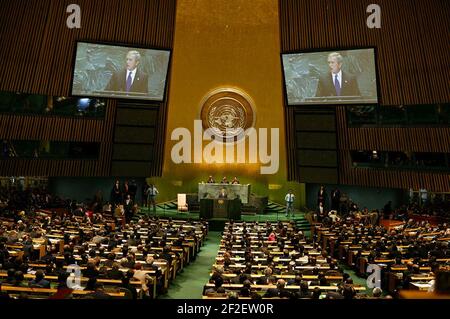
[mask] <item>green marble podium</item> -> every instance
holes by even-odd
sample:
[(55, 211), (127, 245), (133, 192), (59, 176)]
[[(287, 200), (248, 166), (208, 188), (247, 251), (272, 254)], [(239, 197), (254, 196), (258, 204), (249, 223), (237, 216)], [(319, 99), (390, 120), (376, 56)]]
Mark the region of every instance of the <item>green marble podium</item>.
[(232, 199), (212, 199), (204, 198), (200, 200), (200, 218), (210, 219), (213, 218), (220, 218), (227, 219), (240, 220), (241, 216), (241, 207), (242, 203), (238, 198)]

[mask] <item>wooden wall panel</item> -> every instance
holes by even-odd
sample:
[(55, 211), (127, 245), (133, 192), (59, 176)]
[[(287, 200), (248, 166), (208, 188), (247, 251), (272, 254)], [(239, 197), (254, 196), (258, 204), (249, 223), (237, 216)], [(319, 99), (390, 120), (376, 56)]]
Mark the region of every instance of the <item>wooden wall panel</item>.
[(53, 116), (43, 117), (45, 116), (21, 116), (0, 114), (0, 121), (2, 124), (0, 127), (0, 135), (3, 139), (12, 140), (42, 140), (65, 141), (100, 142), (110, 139), (106, 136), (100, 135), (105, 124), (103, 119), (84, 119), (68, 118)]
[(348, 128), (348, 147), (352, 150), (383, 150), (387, 151), (404, 150), (419, 152), (450, 152), (450, 128), (379, 128), (375, 129), (371, 128)]
[(112, 100), (108, 102), (104, 119), (87, 119), (69, 118), (53, 116), (28, 116), (0, 114), (0, 138), (8, 140), (41, 140), (64, 141), (96, 142), (100, 143), (99, 157), (98, 160), (74, 160), (20, 159), (8, 159), (0, 160), (0, 176), (13, 176), (17, 175), (26, 176), (109, 176), (111, 163), (112, 151), (112, 145), (114, 122), (116, 110), (116, 102)]
[[(65, 10), (74, 1), (69, 0), (22, 0), (12, 1), (0, 0), (0, 66), (2, 70), (0, 77), (0, 91), (13, 91), (58, 96), (69, 96), (75, 45), (77, 40), (132, 44), (171, 49), (173, 44), (175, 21), (176, 0), (135, 0), (131, 1), (113, 0), (98, 1), (94, 0), (79, 0), (75, 2), (81, 9), (81, 29), (68, 29), (65, 22), (69, 14)], [(111, 171), (112, 143), (117, 102), (109, 99), (105, 120), (32, 116), (0, 115), (0, 138), (11, 139), (101, 142), (98, 161), (75, 160), (0, 160), (0, 175), (96, 176), (109, 176)], [(158, 120), (160, 124), (156, 132), (158, 142), (155, 146), (155, 161), (151, 169), (153, 176), (161, 176), (162, 170), (167, 102), (158, 103)]]
[(380, 0), (376, 2), (381, 8), (381, 29), (369, 29), (366, 25), (367, 16), (366, 7), (374, 1), (366, 0), (350, 0), (342, 1), (320, 0), (280, 0), (280, 13), (281, 43), (283, 52), (319, 48), (375, 46), (378, 50), (378, 66), (380, 82), (381, 100), (384, 105), (449, 102), (450, 93), (450, 73), (442, 71), (450, 69), (450, 51), (447, 41), (444, 45), (442, 40), (448, 37), (450, 26), (450, 6), (445, 0), (400, 0), (396, 1)]
[(286, 117), (285, 115), (286, 131), (286, 148), (287, 156), (286, 156), (288, 164), (287, 166), (288, 172), (288, 180), (294, 180), (299, 181), (299, 177), (297, 163), (296, 155), (297, 145), (296, 141), (295, 120), (295, 109), (292, 107), (286, 107), (285, 109)]
[(1, 1), (0, 12), (3, 21), (0, 36), (2, 50), (0, 62), (0, 66), (3, 70), (0, 82), (0, 90), (65, 96), (69, 94), (75, 44), (75, 40), (85, 40), (137, 44), (138, 45), (171, 48), (173, 43), (174, 23), (176, 0), (136, 0), (132, 1), (112, 0), (99, 1), (89, 0), (80, 0), (76, 2), (81, 7), (81, 29), (69, 29), (66, 25), (66, 20), (69, 15), (66, 11), (67, 6), (74, 2), (69, 0), (19, 0), (17, 1)]
[[(122, 118), (116, 117), (116, 121), (114, 130), (113, 159), (111, 163), (111, 174), (119, 176), (127, 176), (127, 174), (133, 172), (133, 177), (144, 177), (161, 176), (162, 172), (163, 151), (164, 151), (166, 109), (153, 102), (143, 102), (120, 100), (117, 105), (117, 114), (127, 118)], [(128, 148), (130, 149), (128, 156), (118, 155)], [(136, 167), (145, 168), (137, 170)]]
[(450, 175), (447, 173), (441, 173), (426, 171), (396, 170), (391, 170), (360, 168), (353, 167), (350, 155), (350, 150), (369, 150), (373, 149), (389, 151), (402, 150), (429, 152), (450, 152), (450, 128), (386, 128), (356, 129), (347, 127), (346, 116), (344, 107), (338, 107), (336, 112), (338, 127), (338, 136), (339, 158), (339, 174), (341, 183), (346, 184), (359, 185), (371, 187), (383, 187), (408, 189), (412, 187), (416, 190), (423, 187), (429, 190), (447, 192), (450, 190)]
[[(298, 51), (309, 49), (373, 46), (377, 48), (377, 61), (380, 101), (382, 105), (419, 104), (441, 103), (450, 102), (450, 73), (443, 70), (450, 70), (450, 52), (448, 42), (442, 41), (449, 38), (450, 22), (450, 2), (443, 0), (400, 0), (396, 1), (380, 0), (376, 2), (381, 8), (381, 29), (369, 29), (366, 25), (367, 13), (365, 8), (374, 1), (361, 0), (331, 1), (327, 0), (279, 0), (281, 48), (281, 52)], [(450, 175), (428, 172), (370, 170), (353, 168), (348, 150), (354, 149), (403, 150), (431, 152), (450, 152), (450, 128), (348, 128), (344, 107), (337, 107), (336, 115), (339, 155), (339, 177), (341, 183), (378, 187), (417, 188), (422, 184), (429, 189), (448, 191)], [(294, 170), (296, 159), (291, 156), (288, 160), (289, 179), (299, 180), (299, 172)], [(289, 142), (290, 138), (296, 131), (287, 127), (288, 154), (297, 146)], [(293, 111), (288, 106), (286, 114)]]
[[(156, 123), (155, 132), (154, 149), (154, 153), (150, 176), (162, 176), (163, 171), (164, 159), (164, 150), (166, 137), (168, 110), (167, 106), (169, 102), (167, 97), (164, 107), (160, 107), (158, 111), (158, 119)], [(170, 81), (167, 84), (169, 87)]]
[(339, 153), (341, 163), (339, 173), (341, 184), (360, 185), (370, 187), (383, 187), (408, 189), (411, 187), (416, 190), (423, 187), (431, 191), (442, 192), (448, 192), (450, 189), (450, 175), (443, 173), (437, 173), (421, 171), (393, 170), (374, 169), (362, 168), (356, 168), (352, 167), (348, 151), (342, 150)]

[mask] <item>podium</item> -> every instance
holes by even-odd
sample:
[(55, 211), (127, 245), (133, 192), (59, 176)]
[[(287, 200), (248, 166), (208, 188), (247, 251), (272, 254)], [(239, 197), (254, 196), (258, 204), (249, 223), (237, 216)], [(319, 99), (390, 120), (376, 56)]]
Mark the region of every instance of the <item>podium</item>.
[(200, 200), (200, 218), (208, 219), (215, 218), (220, 218), (237, 220), (241, 220), (241, 207), (242, 203), (240, 199), (237, 198), (233, 199), (222, 199), (220, 198), (216, 199), (212, 199), (204, 198)]

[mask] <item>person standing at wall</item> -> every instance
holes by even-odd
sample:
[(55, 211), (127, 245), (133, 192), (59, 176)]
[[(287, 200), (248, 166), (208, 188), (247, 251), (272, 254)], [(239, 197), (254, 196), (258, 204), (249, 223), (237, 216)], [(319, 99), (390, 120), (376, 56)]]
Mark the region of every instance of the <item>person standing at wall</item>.
[(150, 184), (147, 190), (147, 203), (149, 210), (151, 205), (152, 207), (153, 205), (153, 212), (156, 216), (156, 203), (155, 198), (156, 200), (156, 195), (159, 194), (159, 193), (156, 187), (152, 184)]
[(145, 180), (144, 183), (142, 187), (142, 207), (148, 207), (147, 196), (147, 191), (149, 187), (149, 186)]
[(128, 223), (130, 222), (134, 214), (133, 215), (133, 210), (134, 202), (131, 198), (131, 194), (127, 194), (125, 199), (124, 202), (124, 211), (127, 224)]
[(326, 208), (328, 205), (327, 206), (328, 196), (324, 186), (322, 184), (318, 192), (317, 199), (317, 206), (319, 207), (321, 203), (323, 207)]
[(112, 203), (117, 205), (122, 203), (122, 193), (119, 180), (116, 180), (112, 190), (111, 193), (111, 201)]
[(341, 194), (340, 190), (337, 188), (333, 190), (331, 197), (331, 210), (335, 210), (338, 211), (339, 209), (340, 200)]
[(129, 193), (133, 202), (136, 203), (137, 186), (136, 182), (133, 178), (129, 184)]
[(419, 197), (420, 203), (422, 207), (426, 206), (428, 199), (428, 192), (425, 188), (421, 187), (419, 190)]
[(292, 193), (292, 189), (289, 189), (289, 190), (285, 197), (286, 205), (286, 217), (290, 217), (289, 216), (292, 212), (292, 216), (294, 216), (293, 209), (293, 204), (295, 197), (296, 196)]

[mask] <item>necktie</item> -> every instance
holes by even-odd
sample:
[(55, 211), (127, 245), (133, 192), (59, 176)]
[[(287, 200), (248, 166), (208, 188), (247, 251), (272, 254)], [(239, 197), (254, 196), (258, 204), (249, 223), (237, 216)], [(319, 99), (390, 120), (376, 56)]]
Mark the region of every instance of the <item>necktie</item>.
[(129, 72), (126, 83), (126, 91), (129, 92), (132, 84), (132, 81), (131, 72)]
[(336, 95), (339, 96), (340, 96), (341, 92), (341, 87), (338, 79), (338, 75), (336, 73), (335, 78), (334, 84), (336, 91)]

